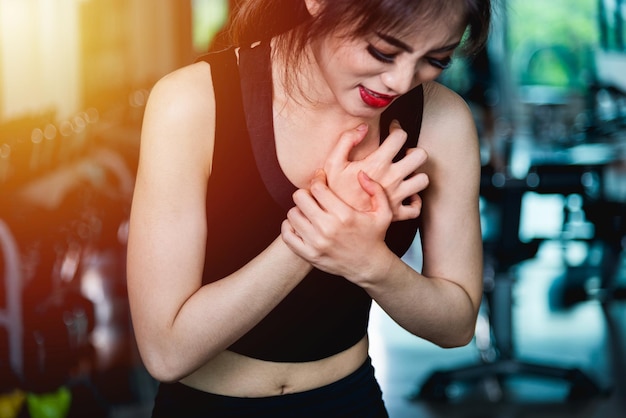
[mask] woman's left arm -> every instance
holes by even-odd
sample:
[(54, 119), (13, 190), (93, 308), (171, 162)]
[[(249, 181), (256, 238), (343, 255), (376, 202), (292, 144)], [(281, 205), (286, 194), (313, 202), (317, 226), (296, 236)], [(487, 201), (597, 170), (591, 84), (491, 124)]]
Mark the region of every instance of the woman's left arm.
[(405, 263), (387, 247), (384, 241), (385, 232), (393, 216), (386, 190), (363, 173), (359, 175), (360, 184), (372, 197), (372, 210), (359, 212), (340, 200), (341, 192), (327, 187), (323, 172), (315, 177), (309, 190), (301, 189), (294, 196), (295, 207), (290, 211), (283, 232), (283, 238), (292, 250), (321, 270), (342, 276), (365, 289), (379, 305), (399, 324), (408, 331), (443, 347), (466, 345), (473, 337), (476, 318), (482, 295), (482, 246), (478, 202), (480, 167), (478, 142), (472, 116), (466, 104), (455, 94), (440, 85), (433, 83), (425, 86), (425, 106), (420, 145), (428, 154), (428, 159), (420, 169), (431, 179), (428, 188), (422, 192), (421, 234), (423, 253), (423, 266), (421, 274)]
[(452, 347), (468, 344), (473, 337), (476, 319), (483, 291), (483, 272), (482, 241), (479, 210), (480, 165), (479, 144), (471, 112), (459, 96), (437, 83), (425, 84), (425, 105), (423, 124), (419, 142), (430, 156), (423, 167), (430, 180), (429, 188), (422, 192), (421, 233), (423, 256), (422, 272), (418, 273), (399, 259), (393, 259), (387, 274), (367, 283), (366, 290), (389, 315), (406, 330), (443, 347)]

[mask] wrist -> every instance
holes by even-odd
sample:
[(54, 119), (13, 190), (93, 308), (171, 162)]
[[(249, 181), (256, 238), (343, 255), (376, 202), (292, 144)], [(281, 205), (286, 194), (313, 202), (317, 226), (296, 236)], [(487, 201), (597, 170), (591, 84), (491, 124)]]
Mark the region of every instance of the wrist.
[(371, 252), (371, 254), (375, 254), (375, 256), (368, 255), (364, 257), (365, 263), (359, 266), (359, 268), (355, 273), (356, 276), (353, 281), (368, 292), (372, 289), (379, 287), (382, 283), (386, 282), (391, 275), (395, 263), (397, 262), (398, 258), (385, 244), (382, 249), (377, 249)]
[(277, 247), (277, 251), (281, 253), (280, 258), (282, 261), (277, 264), (284, 267), (288, 267), (307, 274), (314, 268), (310, 262), (294, 252), (283, 239), (282, 235), (275, 240), (273, 245)]

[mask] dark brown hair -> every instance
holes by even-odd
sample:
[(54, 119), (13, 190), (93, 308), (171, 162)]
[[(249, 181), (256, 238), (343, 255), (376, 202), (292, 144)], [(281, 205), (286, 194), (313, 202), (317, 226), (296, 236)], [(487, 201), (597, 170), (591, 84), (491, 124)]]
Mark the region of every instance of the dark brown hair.
[(314, 20), (308, 12), (304, 0), (243, 0), (234, 11), (230, 26), (230, 31), (233, 43), (237, 45), (246, 45), (254, 42), (267, 40), (278, 35), (282, 35), (280, 48), (292, 53), (303, 50), (305, 45), (312, 39), (325, 36), (339, 28), (353, 28), (351, 35), (360, 36), (373, 32), (391, 32), (396, 33), (413, 30), (421, 25), (427, 28), (429, 22), (450, 12), (460, 12), (464, 14), (467, 30), (462, 49), (471, 54), (482, 47), (488, 35), (491, 16), (491, 0), (318, 0), (321, 6), (318, 14)]
[(464, 18), (465, 32), (461, 49), (465, 54), (473, 54), (483, 47), (488, 35), (491, 18), (491, 0), (319, 0), (320, 7), (314, 18), (309, 14), (304, 0), (241, 0), (232, 14), (228, 28), (233, 46), (243, 46), (277, 37), (273, 51), (285, 61), (285, 80), (289, 85), (293, 78), (294, 70), (298, 68), (308, 43), (340, 30), (345, 30), (344, 35), (354, 38), (367, 35), (373, 32), (398, 34), (409, 33), (416, 30), (429, 30), (429, 25), (437, 23), (443, 17), (455, 14)]

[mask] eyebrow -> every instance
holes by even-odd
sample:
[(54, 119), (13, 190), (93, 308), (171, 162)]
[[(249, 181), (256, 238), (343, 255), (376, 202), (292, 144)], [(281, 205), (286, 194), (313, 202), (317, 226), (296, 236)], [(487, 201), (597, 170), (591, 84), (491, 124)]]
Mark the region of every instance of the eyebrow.
[[(414, 52), (413, 48), (404, 42), (392, 36), (381, 33), (377, 33), (378, 36), (385, 41), (390, 44), (406, 51), (410, 53)], [(456, 42), (451, 44), (438, 48), (429, 51), (429, 53), (443, 53), (451, 51), (457, 48), (460, 44), (460, 42)]]
[(399, 48), (411, 53), (413, 52), (413, 48), (412, 48), (407, 44), (400, 40), (392, 36), (377, 32), (377, 35), (382, 39), (388, 43)]
[(456, 42), (442, 47), (431, 50), (430, 53), (442, 53), (451, 51), (457, 48), (460, 44), (460, 42)]

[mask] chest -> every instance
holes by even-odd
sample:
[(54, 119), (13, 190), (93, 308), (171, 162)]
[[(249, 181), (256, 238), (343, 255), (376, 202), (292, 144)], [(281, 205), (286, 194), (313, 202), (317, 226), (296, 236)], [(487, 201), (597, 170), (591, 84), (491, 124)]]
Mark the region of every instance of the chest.
[[(276, 146), (276, 156), (281, 169), (288, 180), (298, 188), (306, 188), (317, 169), (323, 168), (328, 159), (337, 149), (338, 144), (343, 134), (348, 128), (330, 123), (326, 125), (313, 123), (306, 123), (294, 124), (279, 117), (274, 119), (274, 138)], [(379, 138), (378, 129), (370, 129), (367, 136), (346, 156), (346, 161), (361, 160), (378, 148), (380, 142)], [(357, 126), (358, 122), (351, 125)]]

